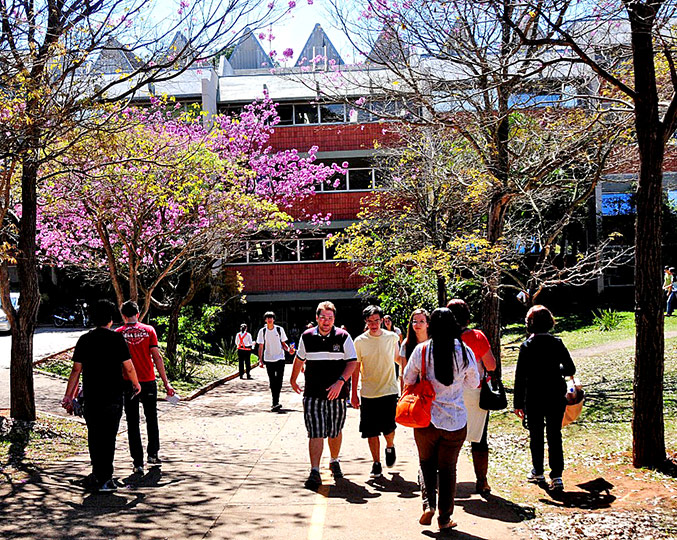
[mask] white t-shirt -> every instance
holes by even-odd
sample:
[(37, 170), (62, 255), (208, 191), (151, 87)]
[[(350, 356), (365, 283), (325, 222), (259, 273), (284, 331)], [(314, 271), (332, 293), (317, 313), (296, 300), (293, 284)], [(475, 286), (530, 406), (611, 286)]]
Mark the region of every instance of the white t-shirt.
[(241, 348), (241, 344), (246, 348), (253, 348), (253, 340), (252, 335), (248, 332), (237, 332), (235, 339), (235, 343), (237, 348)]
[[(403, 377), (405, 384), (415, 384), (421, 371), (421, 358), (424, 345), (426, 349), (426, 378), (430, 380), (436, 393), (431, 409), (431, 423), (437, 428), (449, 431), (456, 431), (463, 428), (467, 422), (467, 414), (464, 402), (463, 393), (464, 388), (476, 388), (479, 384), (479, 376), (474, 355), (470, 349), (456, 341), (455, 346), (455, 360), (454, 379), (451, 385), (446, 386), (439, 382), (435, 377), (434, 363), (431, 355), (433, 342), (429, 340), (418, 345), (414, 350), (404, 370)], [(463, 368), (461, 346), (465, 347), (469, 365)]]
[(271, 362), (280, 361), (285, 359), (284, 350), (282, 347), (282, 343), (287, 341), (286, 333), (282, 327), (275, 325), (273, 329), (269, 330), (266, 326), (259, 330), (256, 342), (258, 344), (265, 344), (264, 349), (264, 361)]

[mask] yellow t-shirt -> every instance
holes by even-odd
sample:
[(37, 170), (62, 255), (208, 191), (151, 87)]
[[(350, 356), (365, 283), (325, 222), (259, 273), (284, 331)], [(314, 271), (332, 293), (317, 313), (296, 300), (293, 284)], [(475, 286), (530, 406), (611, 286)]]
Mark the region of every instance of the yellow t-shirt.
[(354, 342), (357, 355), (357, 359), (360, 363), (361, 385), (361, 397), (374, 398), (398, 394), (399, 388), (395, 374), (394, 361), (399, 342), (398, 336), (393, 332), (383, 330), (382, 334), (376, 337), (371, 336), (366, 332), (357, 337)]

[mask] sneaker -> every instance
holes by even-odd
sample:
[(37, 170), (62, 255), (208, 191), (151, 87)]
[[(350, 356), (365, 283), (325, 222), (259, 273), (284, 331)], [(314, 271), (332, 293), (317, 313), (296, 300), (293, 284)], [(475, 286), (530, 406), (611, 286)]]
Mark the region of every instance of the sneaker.
[(318, 489), (322, 484), (322, 479), (318, 470), (312, 469), (307, 479), (304, 484), (307, 489), (314, 490)]
[(535, 470), (531, 469), (533, 470), (531, 472), (527, 474), (527, 481), (529, 482), (536, 483), (540, 483), (545, 481), (545, 478), (543, 474), (537, 474)]
[(143, 475), (145, 474), (143, 466), (135, 466), (133, 469), (133, 474)]
[(339, 479), (344, 477), (344, 476), (341, 469), (339, 461), (329, 462), (329, 467), (334, 478), (335, 479)]
[(393, 447), (386, 447), (385, 452), (385, 462), (387, 467), (391, 467), (395, 464), (396, 460), (396, 453), (394, 445)]
[(162, 464), (162, 460), (156, 455), (149, 455), (147, 459), (147, 463), (150, 465), (160, 465)]
[(563, 481), (561, 477), (556, 477), (552, 479), (549, 487), (551, 491), (560, 492), (564, 490), (564, 486)]
[(382, 466), (380, 462), (374, 462), (371, 470), (370, 477), (373, 478), (377, 478), (382, 476)]
[(113, 492), (117, 490), (117, 486), (114, 480), (111, 478), (105, 482), (99, 487), (98, 491), (101, 492)]
[(271, 408), (271, 412), (276, 412), (281, 410), (282, 408), (281, 404), (277, 403), (279, 404), (274, 404)]

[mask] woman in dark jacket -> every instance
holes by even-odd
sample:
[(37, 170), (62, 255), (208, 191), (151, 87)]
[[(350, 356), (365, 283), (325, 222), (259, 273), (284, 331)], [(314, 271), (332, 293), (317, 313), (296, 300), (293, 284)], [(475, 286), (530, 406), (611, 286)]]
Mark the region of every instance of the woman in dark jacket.
[(560, 339), (548, 333), (555, 325), (552, 314), (545, 306), (536, 305), (529, 310), (526, 317), (526, 324), (529, 338), (521, 345), (515, 375), (514, 398), (514, 412), (522, 419), (526, 418), (530, 436), (530, 446), (533, 468), (527, 476), (527, 481), (539, 483), (544, 481), (544, 426), (548, 443), (551, 489), (560, 491), (564, 489), (562, 475), (564, 467), (561, 430), (566, 403), (566, 385), (564, 377), (575, 375), (575, 367), (567, 349)]

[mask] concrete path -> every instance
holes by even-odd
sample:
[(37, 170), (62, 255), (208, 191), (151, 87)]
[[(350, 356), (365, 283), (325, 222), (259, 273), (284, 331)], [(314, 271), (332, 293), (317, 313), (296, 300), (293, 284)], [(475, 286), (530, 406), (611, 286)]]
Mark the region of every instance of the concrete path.
[[(399, 428), (396, 439), (398, 461), (394, 468), (386, 470), (383, 480), (369, 480), (370, 463), (367, 445), (358, 434), (359, 412), (350, 408), (344, 436), (342, 464), (346, 478), (334, 483), (327, 469), (327, 450), (324, 456), (322, 473), (325, 483), (317, 494), (302, 488), (308, 472), (307, 443), (300, 396), (293, 394), (285, 381), (282, 401), (284, 413), (270, 413), (265, 370), (255, 369), (253, 381), (233, 381), (193, 401), (173, 407), (163, 402), (161, 415), (162, 467), (149, 470), (143, 478), (130, 478), (131, 466), (124, 435), (119, 436), (115, 475), (132, 485), (113, 494), (86, 494), (69, 482), (89, 472), (88, 455), (80, 455), (66, 462), (52, 464), (40, 472), (38, 481), (0, 489), (0, 538), (83, 539), (224, 539), (393, 540), (440, 536), (435, 528), (419, 526), (420, 495), (417, 483), (417, 457), (411, 429)], [(449, 537), (471, 540), (493, 540), (530, 538), (512, 505), (496, 496), (486, 501), (471, 493), (474, 486), (472, 467), (464, 451), (460, 460), (457, 507), (453, 517), (460, 525)]]

